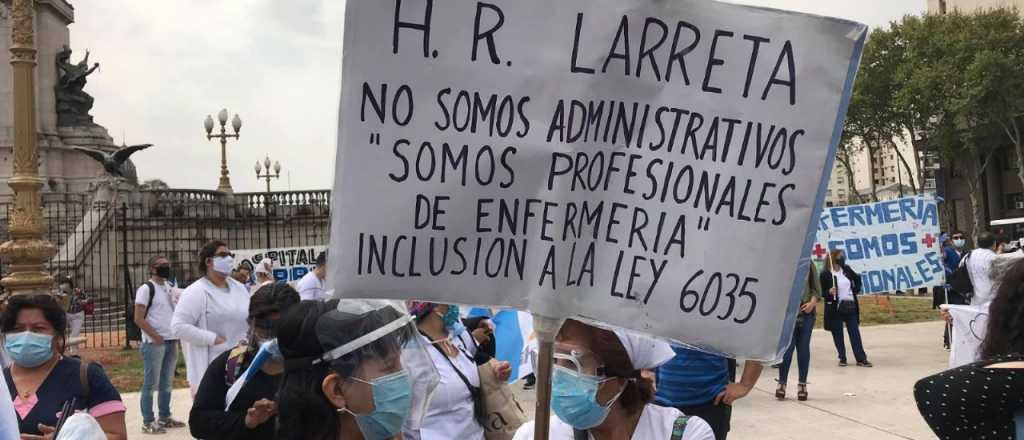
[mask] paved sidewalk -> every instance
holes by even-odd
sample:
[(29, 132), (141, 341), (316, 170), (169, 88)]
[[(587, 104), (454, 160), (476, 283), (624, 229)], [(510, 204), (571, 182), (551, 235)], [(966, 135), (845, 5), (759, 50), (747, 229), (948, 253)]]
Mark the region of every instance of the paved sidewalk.
[[(876, 368), (838, 367), (836, 353), (829, 333), (816, 329), (812, 338), (812, 364), (810, 374), (810, 401), (801, 403), (792, 398), (784, 402), (774, 400), (775, 381), (779, 371), (767, 367), (755, 390), (746, 398), (738, 402), (733, 412), (733, 430), (729, 439), (782, 439), (847, 440), (930, 439), (934, 437), (919, 415), (912, 394), (912, 386), (918, 379), (945, 369), (948, 353), (941, 349), (942, 322), (869, 327), (862, 329), (867, 352)], [(138, 409), (138, 392), (123, 395), (129, 410), (127, 417), (129, 437), (173, 440), (190, 439), (187, 429), (175, 430), (164, 436), (145, 436), (140, 434), (141, 418)], [(175, 418), (186, 421), (190, 404), (188, 389), (174, 391), (172, 412)], [(534, 402), (533, 393), (522, 393), (522, 403), (532, 412)], [(790, 382), (795, 384), (797, 372), (794, 359)], [(788, 391), (795, 398), (795, 386)]]

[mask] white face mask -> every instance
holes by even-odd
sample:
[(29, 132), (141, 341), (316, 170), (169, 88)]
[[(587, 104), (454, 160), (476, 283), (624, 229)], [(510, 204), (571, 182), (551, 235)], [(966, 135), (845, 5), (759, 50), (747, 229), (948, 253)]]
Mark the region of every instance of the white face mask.
[(954, 246), (958, 248), (963, 248), (965, 245), (965, 240), (963, 239), (954, 239), (953, 242)]
[(233, 257), (228, 256), (224, 257), (213, 257), (213, 270), (225, 276), (229, 275), (234, 267), (234, 262)]

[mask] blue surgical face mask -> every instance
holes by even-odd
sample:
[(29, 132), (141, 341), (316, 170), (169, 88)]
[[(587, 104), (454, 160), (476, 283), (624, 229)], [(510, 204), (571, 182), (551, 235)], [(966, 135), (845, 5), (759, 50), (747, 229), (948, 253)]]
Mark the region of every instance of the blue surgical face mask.
[(355, 415), (356, 422), (364, 436), (368, 440), (383, 440), (392, 438), (400, 432), (410, 412), (412, 405), (411, 382), (408, 372), (402, 371), (370, 381), (366, 381), (353, 377), (354, 380), (368, 384), (372, 387), (373, 400), (375, 408), (371, 413), (364, 415)]
[(5, 338), (5, 349), (10, 355), (15, 363), (21, 367), (32, 368), (42, 365), (46, 362), (53, 356), (52, 345), (53, 336), (25, 331), (19, 333), (7, 334)]
[(966, 243), (964, 239), (954, 239), (953, 242), (954, 246), (958, 248), (962, 248), (964, 247)]
[(447, 312), (441, 316), (445, 328), (450, 330), (455, 328), (457, 324), (461, 324), (459, 307), (456, 305), (449, 305)]
[(601, 424), (609, 414), (611, 406), (618, 398), (621, 392), (605, 405), (597, 403), (597, 393), (601, 384), (609, 380), (584, 374), (556, 365), (553, 370), (551, 408), (560, 419), (574, 428), (583, 430), (593, 428)]
[(456, 337), (460, 335), (466, 331), (466, 327), (464, 325), (461, 320), (457, 320), (451, 327), (447, 328), (448, 333), (450, 337)]

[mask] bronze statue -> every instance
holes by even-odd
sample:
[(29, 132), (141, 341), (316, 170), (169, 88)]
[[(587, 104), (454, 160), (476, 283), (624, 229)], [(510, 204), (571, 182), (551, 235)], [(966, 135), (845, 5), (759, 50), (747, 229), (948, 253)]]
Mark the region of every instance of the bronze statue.
[(55, 87), (56, 101), (56, 107), (58, 118), (58, 126), (90, 126), (95, 125), (92, 116), (88, 114), (94, 104), (94, 98), (84, 91), (88, 76), (100, 67), (98, 62), (89, 67), (89, 52), (87, 51), (84, 59), (76, 64), (72, 64), (70, 60), (72, 52), (68, 46), (64, 46), (62, 51), (57, 54), (56, 63), (59, 77)]
[(87, 155), (101, 164), (108, 175), (113, 179), (123, 179), (134, 185), (137, 185), (137, 176), (134, 164), (129, 160), (130, 156), (136, 152), (149, 148), (153, 144), (140, 144), (142, 145), (124, 146), (112, 153), (107, 153), (102, 151), (81, 147), (74, 147), (75, 150)]

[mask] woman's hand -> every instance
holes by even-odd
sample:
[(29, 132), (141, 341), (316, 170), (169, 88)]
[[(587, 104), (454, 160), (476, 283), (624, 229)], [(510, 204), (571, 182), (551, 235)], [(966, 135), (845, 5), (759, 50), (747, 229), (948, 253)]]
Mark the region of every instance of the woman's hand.
[(39, 424), (37, 428), (44, 435), (21, 434), (21, 440), (50, 440), (54, 439), (56, 429), (52, 427), (41, 424)]
[(268, 421), (272, 417), (277, 414), (276, 403), (267, 399), (261, 399), (253, 404), (253, 405), (247, 412), (245, 419), (245, 426), (249, 429), (254, 429)]
[(492, 321), (488, 320), (483, 320), (480, 324), (477, 329), (472, 332), (472, 336), (477, 343), (483, 343), (489, 340), (494, 331), (494, 325)]
[(810, 301), (802, 306), (801, 309), (802, 313), (809, 314), (815, 312), (817, 304), (817, 297), (812, 297)]
[(507, 382), (509, 380), (512, 371), (510, 363), (506, 361), (496, 362), (493, 366), (495, 374), (499, 381), (503, 382)]

